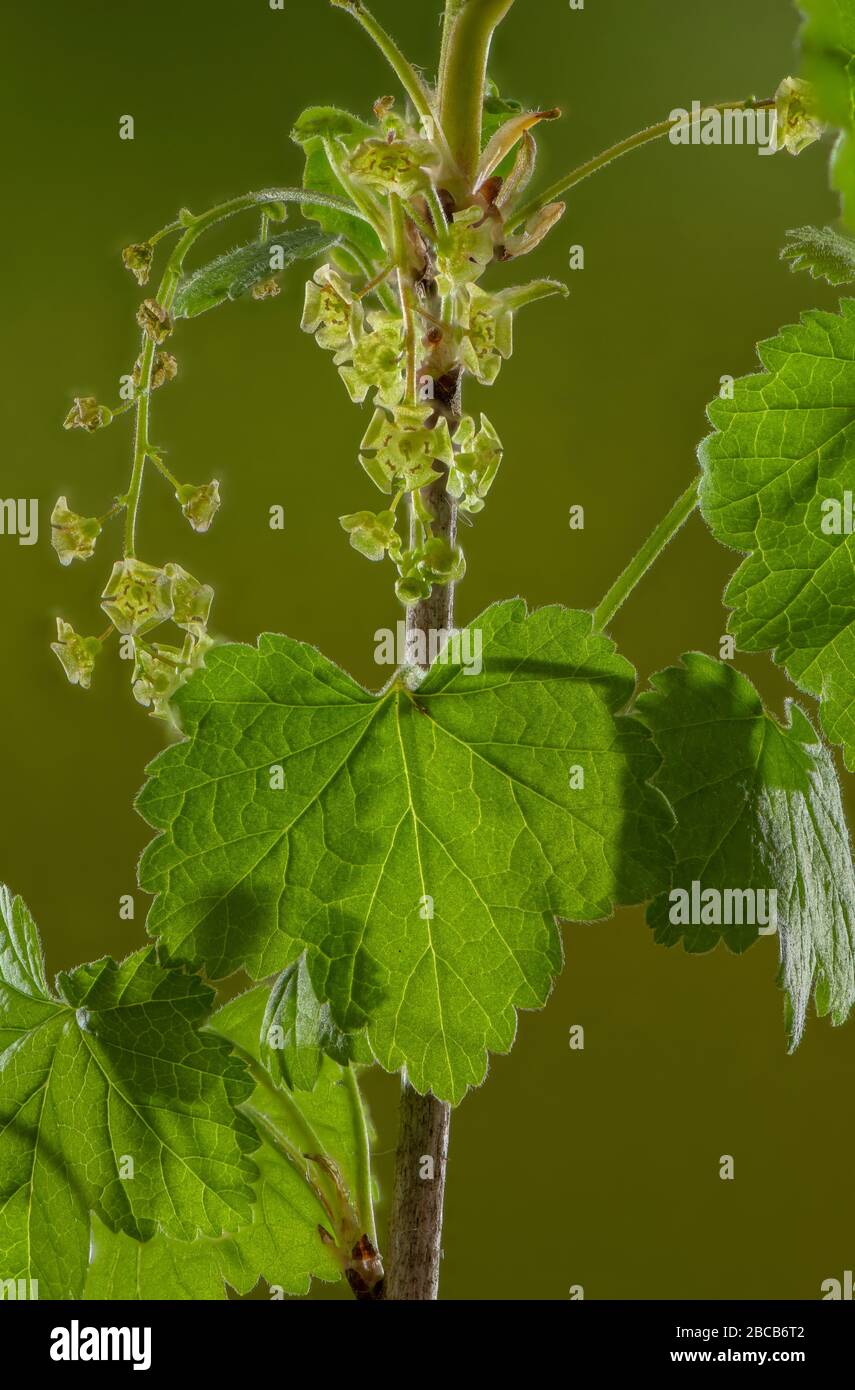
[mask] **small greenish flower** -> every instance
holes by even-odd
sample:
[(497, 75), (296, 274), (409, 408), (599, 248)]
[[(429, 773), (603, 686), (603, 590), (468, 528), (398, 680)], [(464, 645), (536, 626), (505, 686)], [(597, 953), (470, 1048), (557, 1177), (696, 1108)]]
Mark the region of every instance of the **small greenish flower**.
[(438, 461), (449, 467), (455, 462), (447, 421), (441, 417), (434, 428), (426, 428), (426, 422), (432, 413), (432, 406), (426, 403), (418, 406), (398, 406), (390, 415), (381, 409), (377, 409), (360, 446), (367, 452), (361, 456), (362, 466), (381, 491), (391, 493), (394, 486), (410, 492), (427, 485), (439, 475), (433, 464)]
[(338, 518), (342, 527), (349, 534), (351, 546), (371, 561), (381, 561), (388, 550), (393, 560), (400, 556), (400, 538), (395, 528), (395, 513), (388, 510), (378, 513), (362, 511)]
[(208, 530), (220, 506), (219, 480), (213, 480), (208, 484), (197, 486), (186, 484), (178, 488), (175, 495), (181, 505), (183, 513), (195, 531), (203, 533)]
[(383, 311), (375, 311), (367, 316), (371, 332), (361, 331), (354, 342), (343, 348), (336, 354), (334, 361), (353, 401), (360, 404), (366, 400), (369, 390), (376, 388), (376, 401), (392, 407), (399, 402), (404, 392), (403, 365), (403, 324), (400, 317)]
[(107, 586), (102, 597), (102, 608), (120, 633), (138, 636), (172, 617), (174, 609), (172, 580), (166, 572), (133, 558), (127, 558), (115, 563)]
[(51, 644), (51, 649), (59, 658), (69, 682), (84, 689), (89, 689), (96, 659), (101, 649), (101, 642), (97, 638), (79, 636), (72, 627), (61, 618), (57, 618), (57, 641)]
[(313, 280), (306, 284), (305, 306), (301, 326), (304, 331), (313, 333), (320, 348), (336, 351), (347, 349), (357, 341), (362, 327), (363, 315), (361, 302), (354, 300), (350, 284), (330, 265), (324, 265), (314, 272)]
[(143, 286), (147, 284), (149, 277), (154, 255), (154, 248), (152, 244), (146, 242), (127, 246), (122, 250), (122, 259), (126, 268), (133, 273), (139, 285)]
[(484, 385), (492, 385), (498, 376), (503, 359), (508, 359), (513, 353), (513, 311), (500, 294), (491, 296), (474, 284), (467, 287), (464, 309), (464, 335), (461, 346), (461, 358), (467, 371)]
[[(178, 370), (178, 364), (176, 358), (168, 352), (160, 351), (155, 356), (152, 367), (151, 389), (156, 390), (176, 377)], [(141, 382), (142, 360), (140, 356), (135, 363), (132, 374), (132, 379), (136, 388), (139, 389)]]
[(74, 398), (74, 403), (63, 422), (63, 428), (67, 430), (78, 428), (91, 432), (108, 425), (112, 419), (112, 411), (104, 405), (99, 405), (95, 397)]
[(172, 618), (175, 624), (195, 637), (200, 638), (204, 635), (207, 625), (214, 596), (214, 592), (211, 586), (202, 584), (179, 565), (170, 562), (164, 568), (163, 572), (172, 583), (171, 593), (173, 608)]
[(480, 429), (476, 435), (474, 420), (468, 416), (463, 419), (455, 435), (455, 461), (449, 473), (448, 493), (458, 501), (462, 510), (474, 514), (481, 511), (485, 505), (484, 500), (498, 472), (503, 456), (503, 447), (494, 427), (482, 413)]
[(196, 638), (189, 634), (182, 647), (155, 643), (151, 647), (139, 642), (135, 646), (135, 664), (133, 680), (133, 694), (138, 703), (151, 708), (152, 717), (176, 723), (169, 704), (176, 693), (203, 663), (204, 656), (212, 644), (207, 637)]
[(477, 281), (494, 257), (495, 246), (492, 226), (484, 217), (483, 208), (468, 208), (456, 214), (449, 226), (447, 245), (439, 250), (437, 258), (437, 287), (440, 295), (447, 295), (457, 288)]
[(178, 369), (177, 359), (170, 353), (161, 351), (156, 354), (152, 371), (152, 389), (158, 389), (167, 382), (175, 379)]
[(165, 341), (173, 331), (173, 321), (170, 312), (162, 306), (153, 298), (148, 298), (140, 305), (136, 317), (138, 323), (148, 338), (158, 345)]
[(68, 567), (74, 559), (87, 560), (93, 555), (96, 541), (102, 529), (101, 520), (93, 517), (84, 517), (69, 510), (66, 497), (62, 496), (57, 501), (51, 515), (51, 525), (52, 529), (51, 542), (61, 564)]
[(255, 284), (251, 290), (251, 296), (255, 301), (276, 297), (280, 294), (281, 288), (275, 277), (270, 276)]
[(359, 181), (380, 189), (386, 193), (393, 192), (402, 197), (408, 197), (426, 187), (429, 181), (427, 170), (439, 163), (438, 151), (427, 140), (419, 138), (397, 139), (369, 138), (359, 145), (349, 158), (348, 165), (350, 174)]
[(168, 703), (186, 679), (186, 669), (182, 659), (182, 650), (176, 647), (156, 646), (150, 649), (141, 644), (136, 644), (132, 691), (135, 700), (145, 707), (150, 707), (154, 717), (169, 718)]
[(808, 146), (821, 138), (824, 127), (817, 114), (813, 90), (809, 83), (797, 78), (787, 77), (781, 83), (775, 95), (776, 109), (776, 124), (775, 147), (779, 150), (785, 149), (795, 157)]

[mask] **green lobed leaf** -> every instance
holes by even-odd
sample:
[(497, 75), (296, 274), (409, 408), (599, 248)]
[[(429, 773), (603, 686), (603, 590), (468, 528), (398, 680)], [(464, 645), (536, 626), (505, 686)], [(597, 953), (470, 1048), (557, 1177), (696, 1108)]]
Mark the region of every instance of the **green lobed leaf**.
[(822, 700), (822, 725), (829, 740), (844, 745), (848, 766), (855, 767), (855, 539), (849, 521), (855, 484), (855, 301), (844, 300), (839, 314), (813, 311), (757, 348), (766, 371), (737, 380), (732, 400), (715, 400), (707, 411), (715, 431), (702, 443), (699, 454), (704, 474), (700, 490), (701, 508), (717, 539), (747, 554), (725, 593), (732, 608), (731, 629), (743, 651), (770, 650), (800, 688)]
[[(291, 132), (292, 139), (303, 148), (306, 160), (302, 186), (316, 192), (342, 197), (349, 196), (332, 169), (323, 140), (342, 141), (346, 150), (354, 149), (362, 140), (378, 135), (377, 128), (346, 112), (330, 107), (311, 107), (302, 113)], [(331, 235), (346, 238), (371, 265), (383, 262), (384, 252), (380, 240), (371, 226), (361, 219), (321, 205), (305, 205), (302, 210), (304, 216), (316, 222)], [(357, 268), (353, 260), (344, 255), (344, 268), (350, 271)]]
[[(257, 647), (221, 646), (175, 701), (188, 738), (153, 761), (138, 809), (161, 834), (142, 856), (140, 883), (156, 895), (148, 926), (170, 953), (197, 958), (215, 978), (242, 968), (261, 979), (306, 953), (313, 988), (345, 1032), (365, 1027), (375, 1057), (390, 1071), (405, 1065), (415, 1087), (456, 1102), (485, 1076), (488, 1051), (508, 1051), (515, 1036), (516, 1009), (543, 1006), (562, 960), (553, 914), (572, 920), (604, 918), (616, 903), (645, 900), (668, 878), (667, 805), (645, 782), (658, 762), (645, 728), (619, 714), (634, 689), (634, 673), (608, 639), (593, 633), (591, 615), (551, 607), (528, 614), (521, 600), (492, 606), (462, 637), (458, 659), (482, 640), (482, 671), (474, 675), (460, 659), (438, 662), (415, 691), (400, 678), (375, 697), (313, 649), (284, 637), (263, 635)], [(572, 769), (583, 769), (584, 788), (571, 787)]]
[(253, 1089), (243, 1066), (223, 1040), (199, 1031), (208, 1014), (213, 991), (180, 969), (163, 970), (149, 948), (117, 964), (108, 958), (58, 976), (55, 995), (47, 988), (37, 930), (23, 902), (0, 888), (0, 1229), (0, 1270), (5, 1278), (38, 1279), (40, 1298), (79, 1297), (86, 1269), (90, 1209), (110, 1226), (147, 1239), (159, 1226), (177, 1236), (214, 1235), (249, 1215), (255, 1166), (247, 1155), (259, 1142), (251, 1124), (235, 1109)]
[(305, 955), (282, 971), (271, 990), (262, 1026), (261, 1041), (261, 1057), (274, 1078), (282, 1078), (290, 1089), (313, 1091), (326, 1054), (345, 1067), (352, 1061), (370, 1063), (373, 1059), (363, 1034), (342, 1032), (334, 1023), (329, 1005), (318, 1000), (313, 989)]
[(281, 267), (277, 256), (277, 267), (284, 269), (298, 259), (310, 259), (326, 252), (336, 241), (336, 235), (307, 228), (300, 228), (280, 231), (266, 240), (236, 248), (194, 271), (180, 282), (175, 296), (173, 312), (175, 318), (193, 318), (229, 300), (235, 300), (259, 283), (277, 273), (271, 266), (271, 253), (278, 247), (281, 252)]
[[(321, 1239), (318, 1227), (330, 1228), (328, 1215), (305, 1175), (311, 1165), (288, 1161), (266, 1141), (255, 1156), (259, 1173), (251, 1218), (219, 1240), (200, 1238), (190, 1243), (161, 1235), (144, 1244), (108, 1230), (97, 1219), (93, 1221), (92, 1254), (84, 1295), (89, 1299), (131, 1300), (148, 1299), (226, 1299), (228, 1287), (246, 1295), (262, 1280), (289, 1295), (306, 1294), (312, 1277), (329, 1283), (341, 1277), (343, 1263), (330, 1244)], [(343, 1084), (344, 1070), (328, 1058), (323, 1058), (313, 1094), (290, 1097), (259, 1086), (249, 1100), (250, 1113), (261, 1114), (298, 1156), (308, 1149), (328, 1155), (336, 1163), (350, 1192), (355, 1192), (359, 1117)], [(268, 994), (266, 987), (256, 987), (227, 1004), (211, 1020), (210, 1029), (259, 1058), (259, 1042)]]
[(782, 258), (789, 261), (793, 271), (806, 271), (815, 279), (822, 279), (833, 285), (855, 282), (855, 239), (832, 228), (804, 227), (787, 232), (787, 243), (781, 252)]
[(841, 193), (844, 221), (855, 228), (855, 0), (799, 0), (799, 6), (806, 17), (801, 36), (803, 55), (803, 74), (813, 85), (820, 116), (841, 131), (835, 146), (831, 164), (832, 186)]
[[(830, 1013), (835, 1024), (843, 1023), (855, 1001), (855, 874), (834, 762), (800, 708), (790, 703), (786, 725), (769, 716), (751, 682), (730, 667), (699, 653), (689, 653), (680, 667), (666, 669), (651, 679), (653, 690), (638, 697), (637, 711), (651, 731), (663, 762), (655, 780), (676, 811), (674, 887), (692, 897), (692, 884), (698, 884), (696, 903), (707, 890), (777, 894), (776, 911), (769, 912), (769, 896), (761, 903), (770, 927), (777, 921), (791, 1048), (800, 1041), (810, 997), (815, 988), (818, 1015)], [(758, 938), (758, 925), (749, 923), (750, 908), (747, 899), (734, 899), (730, 925), (695, 920), (688, 924), (672, 920), (677, 904), (664, 892), (651, 905), (647, 914), (657, 941), (670, 946), (681, 940), (687, 952), (707, 951), (723, 940), (733, 951), (742, 952)]]

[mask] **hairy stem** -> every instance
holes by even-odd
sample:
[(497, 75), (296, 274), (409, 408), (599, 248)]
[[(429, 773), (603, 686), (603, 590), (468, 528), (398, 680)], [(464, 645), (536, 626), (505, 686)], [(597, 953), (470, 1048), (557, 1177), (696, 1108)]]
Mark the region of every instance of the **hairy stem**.
[[(678, 117), (665, 120), (649, 127), (625, 139), (566, 174), (514, 212), (506, 224), (505, 231), (510, 233), (525, 223), (545, 206), (558, 199), (571, 188), (610, 164), (623, 155), (661, 138), (689, 118)], [(774, 105), (774, 99), (759, 101), (750, 100), (726, 102), (702, 108), (698, 120), (708, 111), (720, 112), (759, 109)]]
[(697, 478), (679, 498), (666, 516), (653, 531), (594, 612), (594, 630), (600, 633), (607, 628), (627, 598), (696, 508), (698, 501), (699, 480)]
[(346, 10), (353, 16), (372, 39), (397, 77), (417, 114), (428, 129), (431, 137), (436, 139), (441, 148), (446, 147), (444, 137), (430, 93), (416, 70), (403, 53), (393, 38), (359, 0), (330, 0), (334, 6)]
[[(278, 203), (321, 204), (371, 222), (365, 213), (344, 199), (299, 188), (279, 188), (249, 193), (217, 205), (199, 215), (185, 213), (149, 240), (153, 244), (168, 233), (181, 228), (186, 229), (169, 257), (155, 296), (157, 303), (166, 310), (170, 309), (179, 283), (186, 256), (197, 239), (212, 226), (242, 212)], [(126, 499), (124, 553), (126, 558), (134, 558), (136, 551), (136, 529), (146, 461), (151, 447), (149, 432), (152, 377), (157, 345), (144, 333), (140, 357), (140, 383), (135, 399), (135, 422), (132, 470)]]
[(483, 106), (490, 49), (494, 31), (513, 5), (513, 0), (447, 0), (443, 32), (439, 80), (440, 119), (453, 158), (468, 191), (474, 188), (480, 158)]

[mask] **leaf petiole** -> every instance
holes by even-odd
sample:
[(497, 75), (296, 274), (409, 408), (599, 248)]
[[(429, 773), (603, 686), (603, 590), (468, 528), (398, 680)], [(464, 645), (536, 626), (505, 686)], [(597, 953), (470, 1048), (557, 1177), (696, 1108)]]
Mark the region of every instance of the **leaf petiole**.
[(678, 499), (666, 516), (653, 531), (594, 612), (594, 630), (599, 633), (605, 631), (623, 604), (697, 506), (699, 479), (694, 481)]
[(344, 1070), (344, 1081), (358, 1139), (356, 1155), (356, 1180), (357, 1188), (355, 1195), (357, 1214), (373, 1246), (377, 1248), (377, 1241), (373, 1197), (373, 1183), (371, 1170), (370, 1143), (366, 1113), (354, 1065), (347, 1065)]
[[(685, 121), (686, 117), (680, 116), (657, 123), (621, 141), (564, 175), (513, 213), (505, 225), (506, 232), (510, 233), (522, 226), (545, 206), (558, 199), (567, 191), (623, 155), (665, 136), (673, 129)], [(703, 117), (708, 110), (721, 112), (758, 109), (776, 105), (774, 98), (758, 100), (752, 99), (719, 103), (702, 108), (697, 119)]]

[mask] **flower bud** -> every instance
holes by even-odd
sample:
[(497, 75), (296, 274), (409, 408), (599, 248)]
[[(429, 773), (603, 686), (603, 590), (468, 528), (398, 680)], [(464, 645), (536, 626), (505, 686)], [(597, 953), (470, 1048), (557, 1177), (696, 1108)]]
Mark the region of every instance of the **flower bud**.
[(81, 516), (69, 510), (66, 497), (62, 496), (58, 500), (51, 514), (51, 525), (52, 529), (51, 542), (61, 564), (68, 567), (74, 559), (86, 560), (93, 555), (96, 540), (102, 528), (99, 518)]
[(144, 286), (148, 281), (154, 254), (154, 247), (147, 242), (126, 246), (122, 252), (122, 259), (126, 268), (133, 273), (139, 285)]
[(104, 405), (99, 405), (95, 397), (74, 398), (74, 403), (63, 422), (63, 428), (67, 430), (79, 428), (92, 432), (109, 424), (112, 419), (112, 411)]
[(75, 632), (72, 626), (60, 618), (57, 618), (57, 641), (51, 644), (51, 649), (59, 659), (70, 683), (89, 690), (96, 659), (101, 649), (101, 642), (95, 637), (82, 637)]
[(116, 562), (103, 595), (101, 606), (119, 632), (128, 635), (140, 635), (172, 617), (174, 609), (172, 580), (165, 571), (131, 558)]
[(411, 606), (431, 596), (432, 583), (417, 573), (401, 576), (396, 583), (395, 587), (396, 595), (400, 601), (406, 605)]
[(433, 583), (446, 584), (459, 581), (465, 574), (465, 559), (462, 549), (458, 546), (453, 546), (444, 537), (431, 537), (422, 548), (420, 554), (419, 571), (422, 576)]
[(187, 484), (180, 487), (175, 494), (181, 505), (183, 513), (195, 531), (203, 533), (208, 530), (220, 506), (219, 481), (213, 479), (210, 483), (198, 486)]
[(403, 364), (403, 324), (400, 317), (380, 311), (371, 313), (367, 318), (372, 331), (360, 331), (354, 341), (336, 354), (335, 363), (353, 401), (358, 404), (364, 403), (370, 389), (375, 388), (377, 393), (376, 399), (390, 407), (400, 401), (404, 391)]
[(555, 202), (547, 205), (538, 211), (526, 224), (524, 229), (509, 236), (505, 242), (504, 257), (508, 259), (528, 254), (536, 249), (563, 216), (567, 205), (562, 202)]

